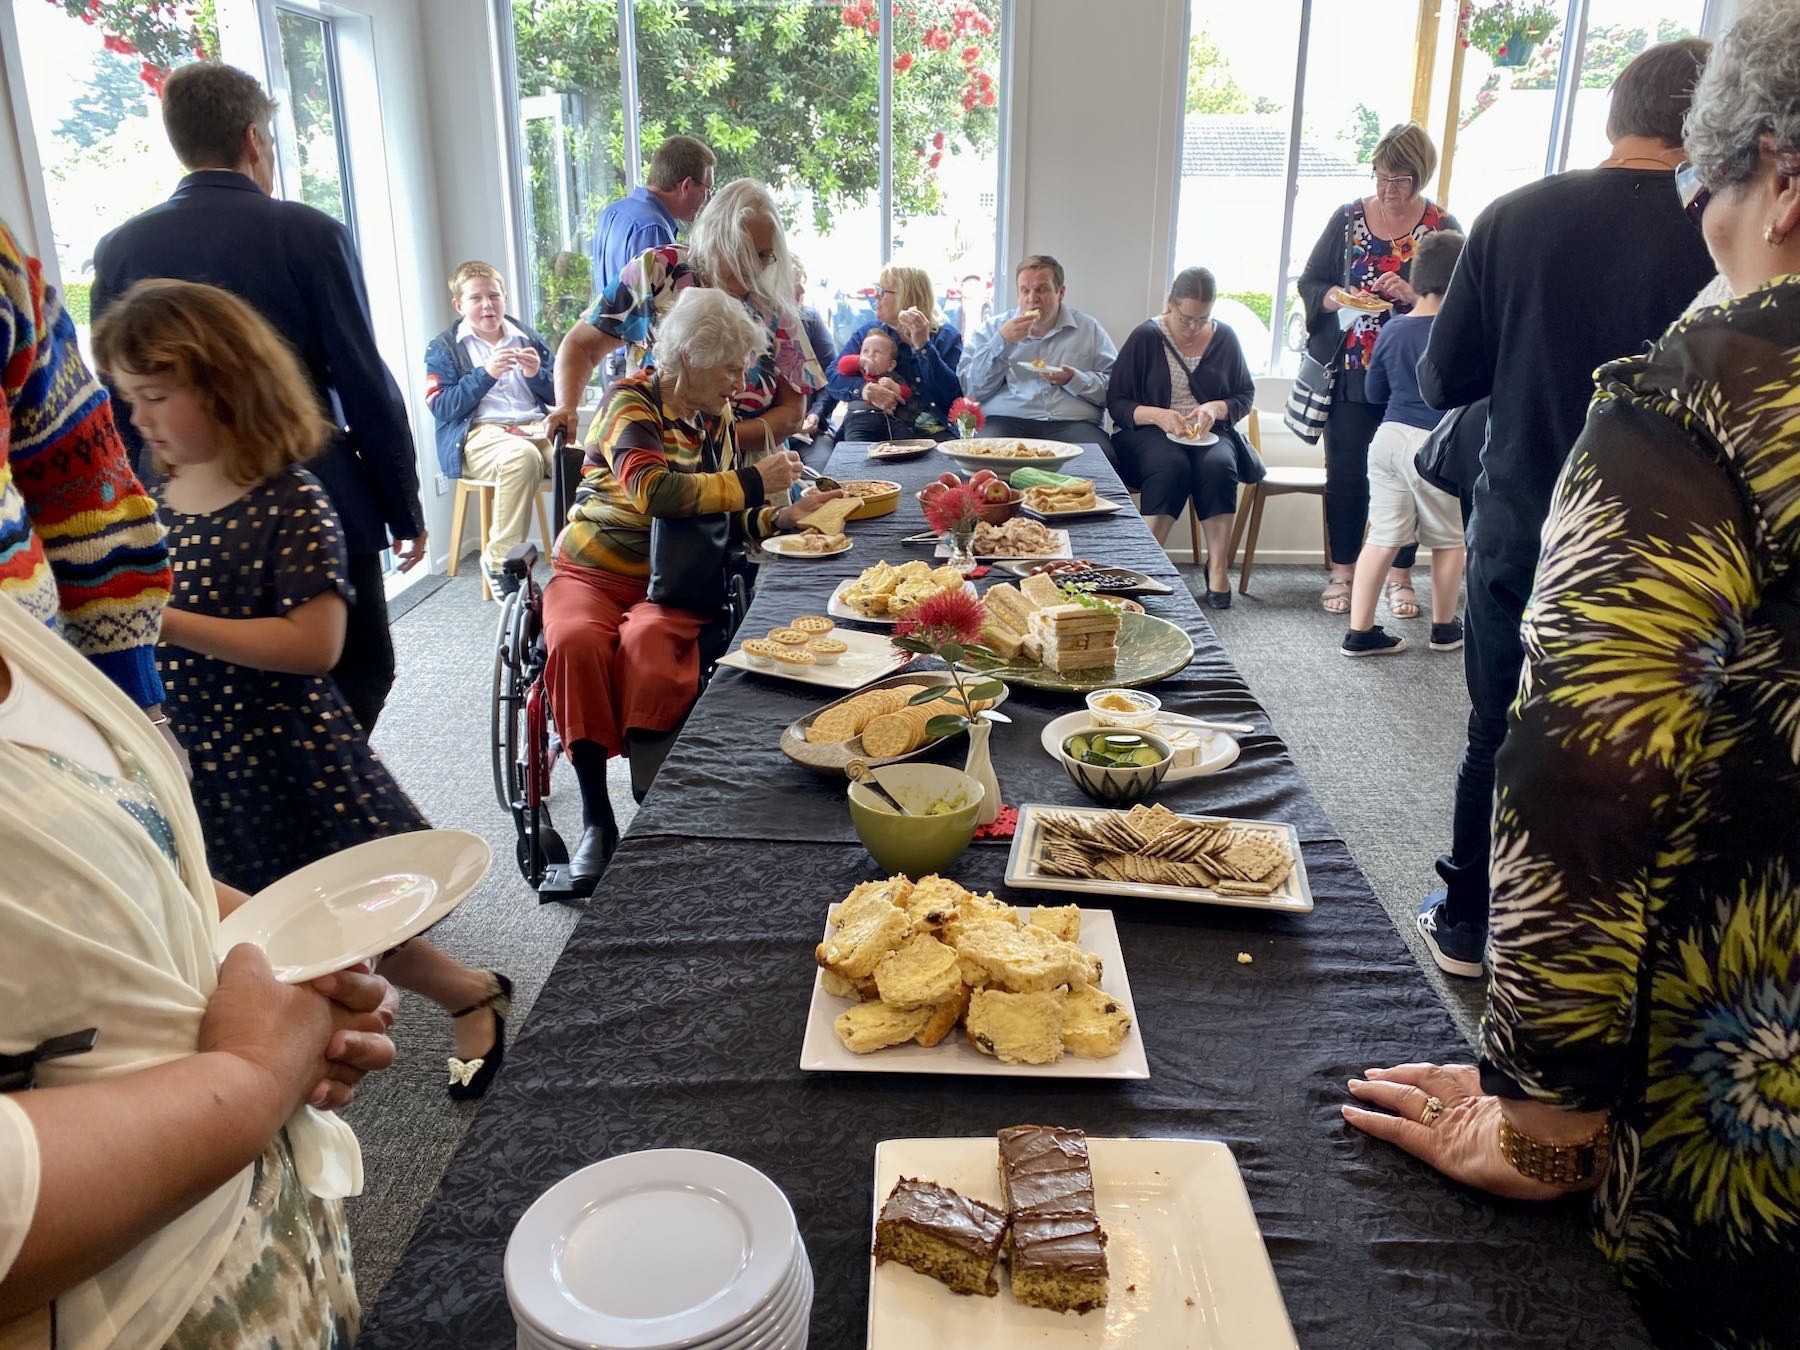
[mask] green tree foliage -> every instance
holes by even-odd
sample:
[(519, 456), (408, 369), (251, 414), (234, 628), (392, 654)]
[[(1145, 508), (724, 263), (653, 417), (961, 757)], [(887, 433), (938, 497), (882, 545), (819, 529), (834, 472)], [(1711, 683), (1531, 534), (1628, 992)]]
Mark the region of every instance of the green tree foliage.
[(1187, 114), (1244, 114), (1252, 111), (1252, 100), (1230, 73), (1229, 62), (1216, 40), (1206, 31), (1195, 31), (1190, 38), (1185, 110)]
[(188, 4), (169, 0), (47, 0), (75, 18), (103, 29), (106, 50), (138, 60), (138, 76), (159, 97), (163, 83), (175, 67), (193, 60), (214, 56), (219, 52), (216, 0), (192, 0)]
[(55, 136), (83, 149), (89, 149), (112, 134), (129, 118), (148, 115), (145, 100), (146, 87), (133, 60), (116, 52), (104, 51), (96, 53), (88, 86), (72, 105), (70, 114), (55, 127)]

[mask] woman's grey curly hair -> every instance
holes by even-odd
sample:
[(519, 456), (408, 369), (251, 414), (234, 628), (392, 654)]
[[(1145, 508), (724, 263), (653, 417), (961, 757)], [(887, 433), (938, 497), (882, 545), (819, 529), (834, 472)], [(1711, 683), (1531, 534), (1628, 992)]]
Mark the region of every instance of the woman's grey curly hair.
[[(741, 177), (721, 186), (693, 223), (688, 259), (709, 286), (717, 285), (720, 275), (727, 273), (738, 279), (758, 307), (782, 318), (790, 331), (799, 328), (795, 268), (773, 193), (764, 183)], [(765, 218), (773, 224), (773, 262), (766, 263), (759, 257), (749, 232), (751, 222)]]
[(1715, 188), (1743, 184), (1758, 175), (1765, 138), (1774, 154), (1784, 161), (1800, 161), (1800, 7), (1791, 0), (1761, 0), (1745, 12), (1718, 43), (1694, 93), (1684, 129), (1685, 152), (1705, 183)]
[(673, 306), (659, 322), (656, 349), (659, 365), (672, 369), (715, 370), (734, 366), (742, 372), (760, 359), (769, 349), (769, 336), (765, 325), (754, 318), (740, 301), (721, 290), (695, 286), (682, 290)]

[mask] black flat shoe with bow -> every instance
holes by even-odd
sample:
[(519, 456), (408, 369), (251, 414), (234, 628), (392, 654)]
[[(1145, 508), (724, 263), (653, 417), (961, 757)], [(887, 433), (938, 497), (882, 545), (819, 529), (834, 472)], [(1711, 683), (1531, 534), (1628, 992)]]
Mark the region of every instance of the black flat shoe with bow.
[(492, 1047), (485, 1055), (465, 1061), (455, 1056), (448, 1057), (449, 1079), (447, 1091), (451, 1099), (459, 1101), (474, 1100), (484, 1095), (501, 1068), (505, 1050), (505, 1016), (509, 1013), (513, 987), (509, 978), (498, 972), (489, 972), (492, 991), (479, 1001), (451, 1014), (453, 1020), (487, 1009), (493, 1012), (495, 1024), (495, 1039)]

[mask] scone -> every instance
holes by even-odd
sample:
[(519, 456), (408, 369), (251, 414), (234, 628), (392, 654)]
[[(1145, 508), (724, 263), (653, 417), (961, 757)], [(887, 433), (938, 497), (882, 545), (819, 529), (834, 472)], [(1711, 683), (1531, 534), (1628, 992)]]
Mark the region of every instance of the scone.
[(1086, 1058), (1106, 1058), (1118, 1053), (1131, 1024), (1131, 1016), (1117, 998), (1096, 987), (1091, 986), (1070, 991), (1064, 1002), (1061, 1033), (1063, 1048), (1069, 1053)]
[(1044, 1064), (1058, 1062), (1063, 1054), (1062, 1032), (1062, 995), (1048, 992), (1016, 993), (981, 988), (974, 992), (966, 1019), (967, 1038), (979, 1050), (1010, 1064)]
[(962, 984), (956, 951), (928, 934), (916, 934), (882, 960), (876, 968), (874, 978), (882, 1000), (897, 1007), (935, 1006), (954, 998)]
[(884, 957), (905, 939), (909, 926), (907, 915), (879, 891), (849, 898), (839, 907), (836, 931), (815, 949), (818, 963), (849, 979), (858, 980), (871, 976)]
[(933, 1008), (897, 1009), (877, 1001), (859, 1003), (839, 1015), (834, 1023), (834, 1029), (847, 1048), (858, 1054), (868, 1054), (887, 1047), (913, 1040), (931, 1019), (934, 1012)]
[(873, 894), (882, 896), (892, 904), (905, 907), (914, 888), (912, 881), (902, 874), (896, 874), (887, 878), (863, 882), (854, 887), (844, 900), (828, 909), (828, 922), (835, 926), (841, 923), (840, 917), (846, 906), (865, 896)]
[(1079, 942), (1081, 923), (1079, 906), (1071, 904), (1059, 907), (1038, 906), (1031, 911), (1030, 924), (1045, 929), (1066, 942)]
[(910, 897), (903, 902), (916, 931), (923, 929), (940, 936), (948, 925), (959, 917), (961, 904), (972, 897), (968, 891), (952, 880), (932, 874), (922, 878), (912, 888)]
[[(1048, 991), (1063, 986), (1079, 986), (1088, 984), (1092, 968), (1079, 948), (1034, 925), (1016, 926), (992, 919), (964, 924), (954, 944), (965, 974), (965, 983), (988, 985), (1019, 993)], [(971, 967), (979, 968), (985, 978), (971, 980), (966, 977)]]
[(962, 984), (956, 997), (936, 1006), (932, 1011), (932, 1017), (914, 1038), (919, 1044), (928, 1048), (939, 1044), (967, 1014), (973, 990)]
[(1017, 925), (1020, 921), (1018, 912), (1015, 908), (1000, 901), (990, 892), (979, 895), (965, 892), (964, 898), (959, 902), (957, 915), (946, 924), (946, 935), (953, 940), (965, 924), (991, 920)]
[(843, 976), (828, 968), (822, 968), (820, 972), (821, 987), (832, 996), (851, 1000), (870, 1001), (878, 998), (879, 994), (873, 979), (853, 980)]

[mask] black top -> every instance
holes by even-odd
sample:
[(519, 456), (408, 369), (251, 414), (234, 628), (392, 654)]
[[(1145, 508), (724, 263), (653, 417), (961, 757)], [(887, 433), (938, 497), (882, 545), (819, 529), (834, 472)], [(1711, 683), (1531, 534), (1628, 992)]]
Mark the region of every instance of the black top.
[[(1140, 404), (1164, 409), (1172, 406), (1172, 379), (1162, 332), (1153, 318), (1137, 325), (1120, 348), (1110, 376), (1107, 394), (1107, 408), (1116, 426), (1125, 430), (1134, 426), (1134, 412)], [(1225, 425), (1234, 426), (1247, 415), (1255, 399), (1254, 381), (1234, 332), (1227, 325), (1214, 321), (1214, 337), (1190, 371), (1190, 388), (1197, 402), (1225, 401), (1229, 409)]]
[[(144, 212), (105, 236), (96, 248), (91, 310), (96, 319), (133, 284), (146, 278), (168, 278), (219, 286), (247, 301), (294, 348), (332, 424), (347, 430), (308, 466), (324, 485), (341, 523), (350, 555), (378, 553), (394, 538), (416, 538), (424, 530), (415, 452), (405, 403), (376, 346), (362, 272), (349, 232), (332, 218), (303, 203), (274, 199), (238, 172), (207, 170), (187, 175), (169, 200)], [(141, 446), (126, 416), (118, 422), (136, 460)]]
[(1533, 568), (1555, 480), (1583, 425), (1599, 364), (1640, 351), (1677, 317), (1716, 273), (1699, 233), (1685, 217), (1669, 171), (1598, 168), (1569, 172), (1514, 191), (1490, 205), (1474, 222), (1418, 372), (1422, 394), (1430, 405), (1445, 410), (1491, 395), (1488, 438), (1475, 491), (1469, 545), (1485, 555)]

